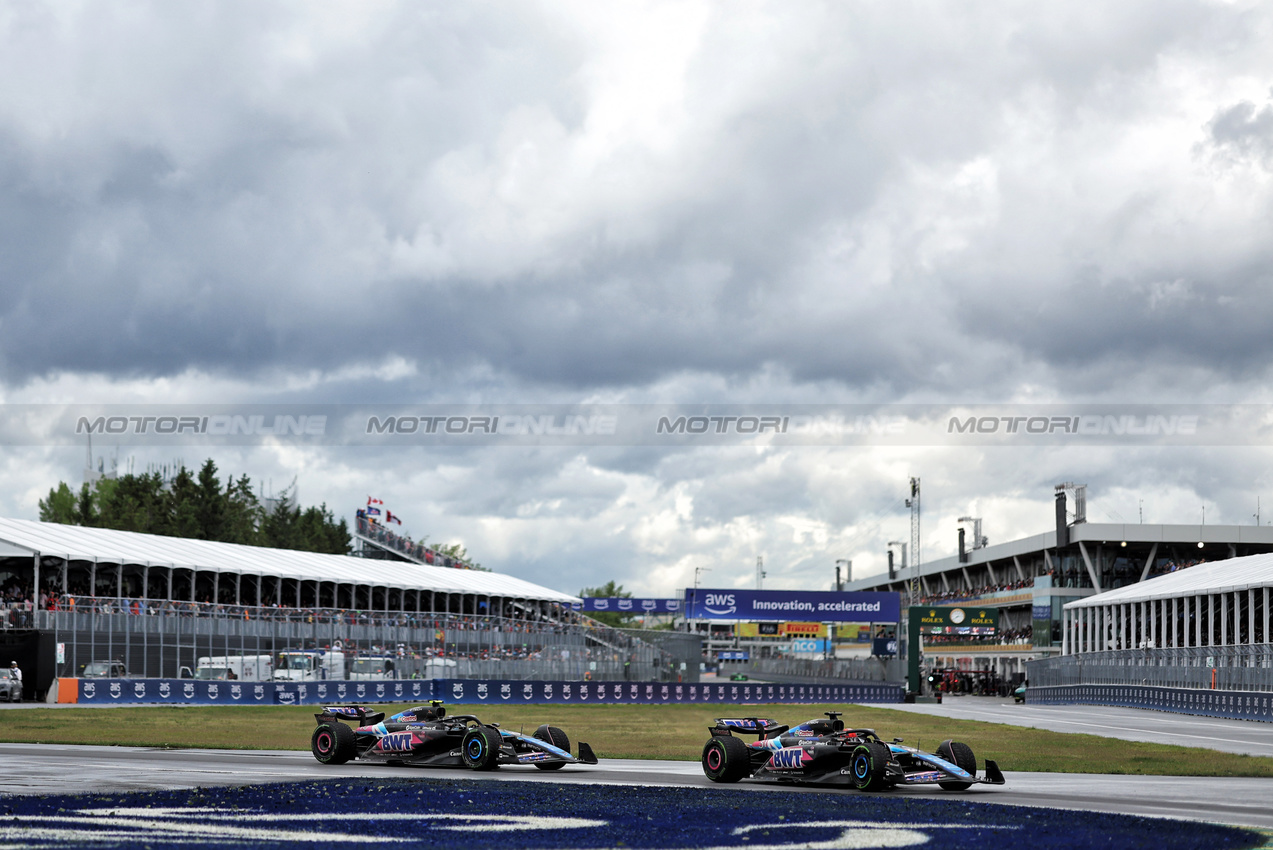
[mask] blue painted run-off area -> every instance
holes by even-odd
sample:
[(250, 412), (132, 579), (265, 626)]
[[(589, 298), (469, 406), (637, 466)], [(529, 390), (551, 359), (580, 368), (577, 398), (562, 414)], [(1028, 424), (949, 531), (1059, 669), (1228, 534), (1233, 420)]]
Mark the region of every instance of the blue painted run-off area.
[(1264, 838), (1251, 831), (1194, 822), (977, 803), (976, 794), (886, 795), (839, 792), (803, 794), (726, 789), (481, 781), (442, 771), (403, 769), (403, 779), (335, 779), (313, 782), (126, 794), (6, 798), (0, 802), (0, 841), (8, 846), (39, 847), (213, 847), (326, 848), (330, 847), (517, 848), (890, 847), (926, 847), (947, 850), (993, 850), (1022, 847), (1038, 850), (1110, 847), (1122, 850), (1237, 849), (1261, 846)]
[(1263, 692), (1189, 689), (1148, 686), (1122, 685), (1067, 685), (1058, 686), (1028, 687), (1026, 693), (1026, 702), (1030, 704), (1053, 705), (1090, 704), (1156, 710), (1213, 717), (1273, 722), (1273, 693)]
[(900, 703), (903, 698), (903, 686), (884, 683), (842, 684), (697, 683), (656, 683), (549, 681), (466, 680), (437, 679), (429, 680), (329, 681), (304, 683), (204, 681), (184, 679), (80, 679), (78, 702), (90, 704), (280, 704), (289, 705), (358, 702), (390, 702), (440, 699), (450, 704), (596, 704), (831, 703)]

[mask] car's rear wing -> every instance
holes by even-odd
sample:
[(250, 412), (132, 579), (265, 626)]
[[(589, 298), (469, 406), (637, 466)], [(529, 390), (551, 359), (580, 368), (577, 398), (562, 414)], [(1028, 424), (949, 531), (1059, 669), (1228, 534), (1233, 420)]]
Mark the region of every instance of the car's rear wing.
[(344, 720), (360, 726), (374, 725), (384, 720), (386, 714), (382, 711), (376, 711), (363, 706), (347, 705), (345, 706), (324, 706), (320, 713), (315, 714), (315, 718), (319, 722), (338, 720)]
[(757, 734), (759, 739), (764, 739), (774, 737), (788, 730), (789, 726), (780, 724), (774, 720), (759, 718), (716, 718), (714, 727), (708, 727), (713, 736), (731, 735), (736, 732), (746, 734)]

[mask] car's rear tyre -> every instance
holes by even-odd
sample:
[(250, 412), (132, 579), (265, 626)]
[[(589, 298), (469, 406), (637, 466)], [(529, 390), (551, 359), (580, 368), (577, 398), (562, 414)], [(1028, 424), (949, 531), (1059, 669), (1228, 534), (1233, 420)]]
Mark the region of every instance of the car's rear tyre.
[(498, 731), (488, 727), (476, 726), (467, 731), (463, 739), (461, 750), (462, 762), (469, 768), (481, 771), (493, 770), (497, 768), (501, 742), (501, 737)]
[(357, 750), (355, 734), (351, 728), (339, 722), (319, 723), (311, 738), (311, 751), (318, 762), (325, 764), (338, 765), (346, 763), (356, 756)]
[[(534, 733), (534, 737), (568, 753), (571, 746), (568, 736), (559, 728), (545, 724), (540, 726)], [(538, 762), (534, 764), (538, 769), (550, 771), (560, 769), (565, 766), (566, 762)]]
[(730, 735), (712, 737), (705, 745), (701, 757), (701, 762), (705, 775), (714, 782), (736, 782), (750, 774), (750, 748), (742, 741)]
[[(973, 752), (970, 747), (962, 743), (949, 740), (941, 742), (935, 751), (935, 755), (954, 764), (971, 775), (976, 776), (976, 760)], [(938, 783), (941, 788), (950, 791), (962, 791), (971, 787), (972, 782), (956, 781), (945, 781)]]
[(853, 786), (859, 791), (874, 791), (883, 790), (886, 785), (885, 778), (887, 765), (891, 758), (891, 753), (887, 747), (880, 743), (870, 742), (855, 747), (850, 758), (850, 773)]

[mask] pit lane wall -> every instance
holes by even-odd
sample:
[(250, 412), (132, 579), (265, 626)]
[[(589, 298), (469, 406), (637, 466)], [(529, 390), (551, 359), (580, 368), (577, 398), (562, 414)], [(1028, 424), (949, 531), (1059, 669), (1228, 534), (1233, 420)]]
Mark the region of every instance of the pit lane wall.
[(444, 680), (331, 681), (302, 683), (205, 681), (185, 679), (61, 679), (56, 686), (58, 701), (91, 704), (236, 704), (315, 705), (340, 703), (413, 702), (439, 698), (450, 705), (499, 704), (597, 704), (828, 703), (901, 703), (905, 692), (901, 684), (879, 683), (845, 684), (779, 684), (734, 682), (706, 684), (554, 681)]
[(1027, 703), (1043, 705), (1101, 705), (1147, 709), (1213, 717), (1273, 722), (1273, 694), (1266, 692), (1200, 689), (1187, 689), (1152, 686), (1122, 685), (1073, 685), (1059, 686), (1028, 687), (1025, 694)]

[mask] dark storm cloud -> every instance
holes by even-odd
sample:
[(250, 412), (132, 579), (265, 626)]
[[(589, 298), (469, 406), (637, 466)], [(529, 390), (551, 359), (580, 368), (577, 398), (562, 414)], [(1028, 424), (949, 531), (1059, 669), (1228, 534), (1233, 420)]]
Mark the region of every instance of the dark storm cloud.
[(1261, 108), (1249, 101), (1243, 101), (1218, 112), (1208, 125), (1212, 142), (1218, 147), (1240, 157), (1249, 157), (1266, 164), (1273, 163), (1273, 104), (1266, 103)]
[[(90, 396), (383, 404), (559, 402), (808, 403), (1086, 398), (1146, 400), (1262, 396), (1269, 372), (1273, 127), (1267, 9), (1177, 1), (1109, 6), (714, 5), (506, 6), (423, 4), (11, 4), (0, 19), (0, 391), (63, 399)], [(1238, 453), (911, 451), (660, 450), (616, 447), (586, 450), (357, 450), (318, 459), (262, 449), (265, 467), (287, 481), (300, 468), (319, 480), (301, 485), (335, 503), (351, 493), (393, 491), (418, 534), (466, 541), (480, 561), (568, 590), (614, 578), (661, 593), (708, 564), (723, 587), (745, 580), (762, 550), (773, 575), (822, 583), (837, 556), (881, 567), (885, 541), (906, 536), (905, 479), (922, 473), (934, 553), (953, 547), (955, 519), (981, 497), (996, 540), (1047, 529), (1051, 485), (1081, 479), (1125, 517), (1143, 489), (1164, 505), (1159, 522), (1205, 497), (1236, 518), (1254, 497)]]
[[(1262, 307), (1248, 300), (1266, 284), (1269, 260), (1263, 248), (1237, 243), (1221, 256), (1180, 248), (1190, 231), (1146, 232), (1137, 223), (1167, 216), (1183, 199), (1148, 178), (1100, 188), (1099, 219), (1078, 227), (1071, 203), (1042, 215), (1027, 183), (1083, 180), (1081, 162), (1103, 154), (1091, 146), (1160, 111), (1179, 92), (1155, 74), (1163, 59), (1204, 64), (1221, 42), (1239, 64), (1252, 47), (1239, 24), (1251, 15), (1183, 2), (1167, 14), (1146, 4), (1105, 11), (1031, 11), (1008, 23), (994, 10), (948, 18), (902, 7), (886, 15), (830, 5), (767, 13), (783, 39), (759, 41), (744, 20), (709, 12), (675, 74), (629, 89), (588, 23), (551, 10), (333, 5), (317, 20), (283, 5), (254, 20), (232, 4), (190, 19), (162, 6), (92, 7), (59, 17), (38, 7), (5, 32), (13, 75), (39, 97), (0, 98), (0, 271), (6, 292), (0, 353), (8, 383), (63, 370), (170, 376), (192, 368), (232, 374), (342, 366), (397, 355), (443, 371), (491, 369), (522, 385), (573, 388), (645, 385), (686, 370), (741, 377), (775, 363), (796, 379), (897, 392), (950, 383), (935, 365), (975, 370), (1003, 392), (1021, 379), (1013, 364), (1088, 365), (1146, 348), (1241, 377), (1267, 359)], [(1209, 141), (1250, 156), (1267, 156), (1269, 107), (1233, 102), (1210, 110)], [(1030, 113), (1079, 146), (1028, 168), (1028, 141), (1013, 139)], [(662, 96), (648, 125), (639, 102), (620, 120), (609, 98)], [(1147, 261), (1128, 269), (1117, 253), (1130, 246)], [(959, 176), (977, 161), (985, 165), (969, 190)], [(1136, 104), (1109, 91), (1138, 92)]]

